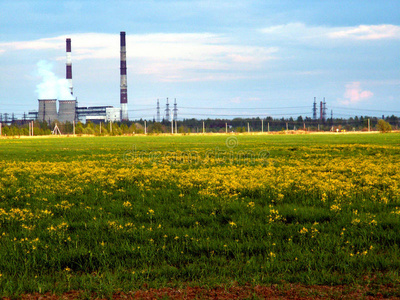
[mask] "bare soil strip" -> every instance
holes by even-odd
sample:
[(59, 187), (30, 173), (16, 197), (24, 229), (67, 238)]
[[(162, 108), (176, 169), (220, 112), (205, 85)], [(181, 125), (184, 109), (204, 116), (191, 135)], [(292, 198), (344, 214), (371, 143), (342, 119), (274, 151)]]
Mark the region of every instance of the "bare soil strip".
[[(81, 291), (72, 291), (59, 295), (49, 293), (43, 294), (38, 293), (21, 295), (19, 299), (26, 300), (50, 300), (89, 299), (116, 299), (114, 300), (124, 299), (216, 299), (224, 300), (229, 299), (295, 299), (297, 300), (304, 299), (400, 299), (400, 287), (389, 285), (370, 288), (361, 286), (356, 287), (344, 286), (307, 286), (295, 284), (280, 286), (275, 285), (269, 286), (249, 286), (218, 287), (209, 289), (202, 287), (168, 288), (148, 289), (144, 286), (143, 289), (129, 292), (116, 292), (106, 297)], [(8, 300), (11, 298), (2, 298)]]

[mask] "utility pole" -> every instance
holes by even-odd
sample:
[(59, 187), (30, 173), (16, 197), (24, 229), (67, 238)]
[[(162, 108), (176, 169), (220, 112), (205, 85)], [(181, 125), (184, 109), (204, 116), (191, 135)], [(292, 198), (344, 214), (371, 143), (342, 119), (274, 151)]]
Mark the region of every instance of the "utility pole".
[(247, 123), (248, 127), (247, 125), (248, 129), (248, 133), (250, 133), (250, 130), (249, 123)]
[(268, 130), (269, 133), (270, 131), (269, 121), (267, 125), (269, 126), (267, 126)]
[(178, 114), (177, 116), (178, 111), (177, 107), (176, 98), (174, 100), (173, 118), (173, 119), (177, 120), (178, 118)]
[(73, 135), (75, 135), (75, 119), (73, 122)]
[(263, 132), (263, 119), (261, 119), (262, 125), (262, 134)]
[(173, 135), (174, 131), (174, 119), (172, 114), (171, 119), (171, 132)]
[(2, 123), (0, 123), (0, 137), (2, 134)]
[(286, 122), (286, 131), (288, 131), (288, 122)]
[(226, 127), (226, 133), (228, 133), (228, 128), (227, 123), (225, 123)]
[(145, 119), (144, 124), (145, 130), (145, 134), (147, 134), (147, 124)]
[[(368, 117), (368, 132), (370, 132), (370, 119)], [(1, 124), (1, 123), (0, 122), (0, 124)]]
[(100, 128), (99, 132), (100, 130), (100, 134), (101, 136), (102, 127), (102, 123), (100, 121), (100, 126), (99, 130)]
[(203, 135), (205, 132), (205, 124), (203, 120)]

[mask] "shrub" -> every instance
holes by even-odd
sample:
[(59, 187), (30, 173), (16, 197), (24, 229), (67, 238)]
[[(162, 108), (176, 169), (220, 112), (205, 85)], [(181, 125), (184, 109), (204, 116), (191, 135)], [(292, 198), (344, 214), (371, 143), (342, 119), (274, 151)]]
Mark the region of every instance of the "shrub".
[(383, 133), (390, 132), (391, 132), (392, 128), (390, 124), (382, 119), (381, 118), (378, 122), (377, 127), (379, 131)]

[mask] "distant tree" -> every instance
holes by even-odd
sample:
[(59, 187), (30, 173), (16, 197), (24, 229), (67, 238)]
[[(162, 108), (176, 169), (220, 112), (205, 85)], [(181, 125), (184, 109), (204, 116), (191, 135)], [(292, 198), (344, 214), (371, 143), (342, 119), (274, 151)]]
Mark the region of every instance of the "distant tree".
[(155, 122), (149, 129), (149, 133), (161, 133), (165, 132), (165, 125), (164, 127), (161, 123)]
[(84, 129), (83, 124), (80, 122), (78, 122), (75, 127), (75, 133), (78, 134), (82, 134)]
[(127, 124), (123, 123), (124, 124), (121, 124), (120, 128), (123, 134), (127, 134), (131, 132), (129, 132), (129, 126), (128, 128)]
[(140, 134), (144, 133), (144, 129), (143, 125), (142, 125), (139, 123), (135, 123), (134, 126), (135, 124), (136, 132), (134, 132)]
[(82, 133), (84, 134), (93, 135), (94, 133), (94, 128), (93, 130), (92, 126), (87, 126), (87, 127), (83, 129)]
[(137, 129), (136, 130), (136, 125), (133, 123), (132, 123), (129, 128), (129, 133), (131, 134), (135, 133)]
[(390, 132), (391, 132), (392, 128), (390, 124), (382, 119), (381, 118), (378, 122), (377, 127), (379, 131), (383, 133)]

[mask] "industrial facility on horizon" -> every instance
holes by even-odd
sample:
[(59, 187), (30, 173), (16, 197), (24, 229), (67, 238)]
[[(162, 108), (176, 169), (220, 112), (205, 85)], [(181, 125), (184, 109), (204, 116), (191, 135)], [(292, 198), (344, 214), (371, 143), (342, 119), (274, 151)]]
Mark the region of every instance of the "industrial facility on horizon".
[[(104, 106), (78, 107), (77, 99), (73, 94), (72, 71), (71, 38), (66, 38), (66, 79), (68, 83), (69, 91), (71, 95), (71, 99), (38, 99), (38, 112), (29, 112), (32, 116), (39, 121), (44, 121), (51, 123), (56, 120), (63, 123), (68, 122), (72, 123), (79, 121), (85, 123), (89, 121), (96, 123), (103, 122), (112, 122), (127, 121), (129, 120), (127, 106), (128, 101), (127, 84), (126, 44), (126, 32), (120, 32), (120, 108), (116, 108), (112, 106)], [(57, 100), (58, 102), (58, 111), (57, 108)]]
[[(65, 78), (67, 87), (64, 87), (62, 96), (46, 95), (39, 93), (38, 106), (38, 111), (30, 111), (27, 115), (24, 112), (22, 120), (17, 120), (12, 112), (11, 121), (8, 117), (9, 113), (2, 114), (0, 114), (0, 122), (11, 123), (18, 122), (22, 124), (36, 120), (40, 122), (46, 122), (50, 124), (55, 121), (62, 123), (69, 122), (80, 122), (85, 123), (89, 121), (95, 123), (129, 121), (128, 112), (127, 68), (126, 55), (126, 33), (122, 30), (120, 33), (120, 107), (114, 107), (110, 105), (104, 106), (85, 106), (79, 107), (77, 98), (74, 94), (72, 75), (72, 54), (71, 39), (66, 37), (66, 74)], [(156, 116), (153, 115), (153, 122), (170, 122), (178, 120), (178, 109), (175, 97), (172, 110), (170, 107), (169, 99), (166, 97), (166, 104), (163, 116), (162, 116), (159, 99), (157, 99)], [(319, 110), (315, 96), (312, 111), (312, 120), (324, 123), (327, 121), (327, 108), (325, 98), (319, 104)], [(331, 118), (333, 121), (333, 112), (331, 109)]]

